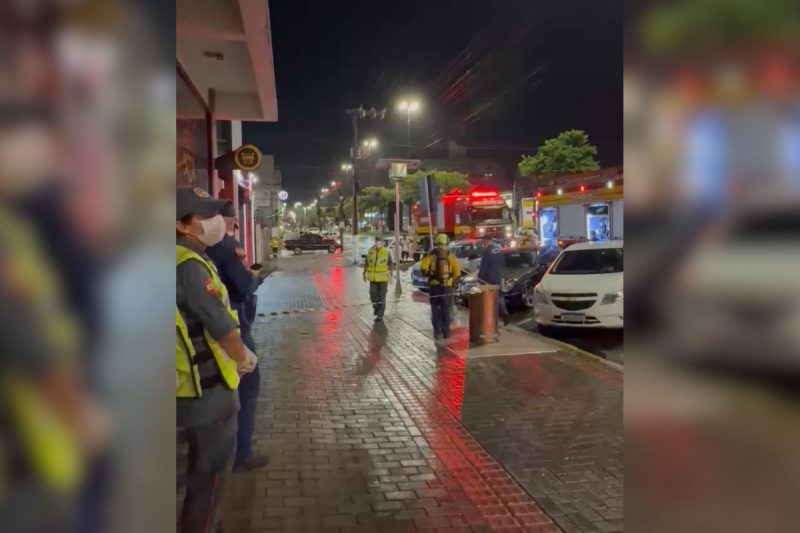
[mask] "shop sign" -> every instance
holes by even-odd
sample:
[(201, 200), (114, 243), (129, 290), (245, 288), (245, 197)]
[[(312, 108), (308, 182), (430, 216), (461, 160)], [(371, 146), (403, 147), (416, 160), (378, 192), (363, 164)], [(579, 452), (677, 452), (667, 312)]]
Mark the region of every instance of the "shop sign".
[(261, 165), (262, 155), (258, 148), (252, 145), (243, 145), (236, 150), (234, 154), (234, 163), (237, 168), (243, 171), (251, 171), (256, 170)]

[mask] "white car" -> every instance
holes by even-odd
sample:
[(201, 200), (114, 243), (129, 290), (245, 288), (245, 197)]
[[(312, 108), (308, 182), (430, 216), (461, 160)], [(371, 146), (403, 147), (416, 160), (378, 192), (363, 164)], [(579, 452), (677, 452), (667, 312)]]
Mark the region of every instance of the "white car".
[(603, 328), (616, 329), (623, 328), (623, 241), (604, 241), (574, 244), (559, 254), (535, 289), (534, 316), (541, 331), (555, 327)]
[(327, 231), (322, 234), (323, 238), (330, 239), (336, 241), (337, 245), (341, 245), (340, 235), (338, 231)]
[(321, 232), (320, 228), (316, 227), (312, 227), (307, 230), (308, 233), (318, 234), (322, 233)]

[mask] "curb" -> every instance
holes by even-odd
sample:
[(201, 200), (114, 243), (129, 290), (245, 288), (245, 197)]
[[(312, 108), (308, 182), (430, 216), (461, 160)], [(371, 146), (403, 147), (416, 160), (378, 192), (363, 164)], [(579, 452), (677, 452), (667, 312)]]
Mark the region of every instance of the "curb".
[(546, 343), (550, 344), (564, 351), (571, 352), (578, 355), (594, 359), (620, 372), (624, 372), (624, 366), (618, 363), (609, 360), (590, 352), (583, 350), (572, 345), (543, 335), (539, 333), (530, 331), (515, 325), (511, 326), (512, 327), (522, 332), (539, 337)]

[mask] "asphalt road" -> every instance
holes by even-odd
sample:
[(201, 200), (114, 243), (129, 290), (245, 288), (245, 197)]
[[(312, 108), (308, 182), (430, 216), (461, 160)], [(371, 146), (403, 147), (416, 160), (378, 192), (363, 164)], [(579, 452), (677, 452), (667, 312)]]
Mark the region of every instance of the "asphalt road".
[[(604, 358), (615, 363), (624, 364), (623, 343), (623, 330), (608, 330), (573, 328), (563, 328), (563, 331), (558, 331), (548, 336)], [(520, 327), (533, 332), (538, 332), (537, 324), (533, 318), (533, 311), (518, 311), (513, 316), (513, 321)]]

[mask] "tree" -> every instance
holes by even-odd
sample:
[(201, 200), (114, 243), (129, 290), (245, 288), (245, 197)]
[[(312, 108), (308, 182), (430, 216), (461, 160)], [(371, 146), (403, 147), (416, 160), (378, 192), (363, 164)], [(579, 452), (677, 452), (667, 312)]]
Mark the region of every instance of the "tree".
[(388, 202), (394, 200), (395, 195), (394, 190), (386, 187), (373, 186), (369, 186), (362, 189), (361, 194), (359, 194), (359, 204), (362, 208), (364, 212), (376, 211), (381, 213), (386, 209)]
[(527, 177), (553, 177), (561, 175), (594, 171), (599, 169), (600, 165), (596, 160), (597, 148), (589, 143), (588, 135), (584, 131), (578, 130), (570, 130), (560, 133), (557, 137), (546, 140), (544, 144), (538, 148), (534, 156), (522, 156), (522, 160), (517, 164), (521, 175)]
[(437, 189), (441, 192), (448, 192), (454, 188), (458, 188), (466, 192), (470, 184), (465, 175), (458, 172), (433, 170), (429, 171), (418, 171), (408, 175), (401, 180), (400, 192), (402, 200), (407, 203), (412, 204), (420, 199), (419, 183), (419, 179), (429, 174), (433, 174)]
[(654, 4), (644, 12), (639, 28), (642, 42), (648, 51), (665, 56), (673, 56), (689, 52), (696, 56), (705, 52), (738, 51), (745, 47), (771, 46), (786, 47), (796, 46), (800, 28), (800, 9), (797, 2), (786, 0), (733, 1), (729, 0), (684, 0), (675, 2)]

